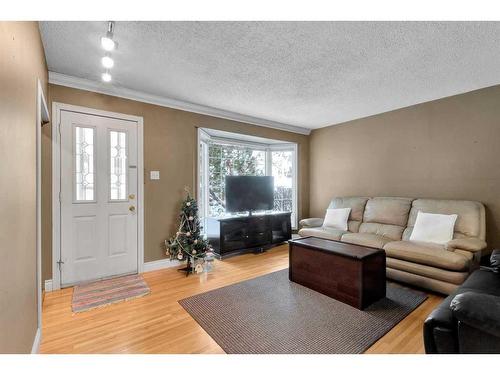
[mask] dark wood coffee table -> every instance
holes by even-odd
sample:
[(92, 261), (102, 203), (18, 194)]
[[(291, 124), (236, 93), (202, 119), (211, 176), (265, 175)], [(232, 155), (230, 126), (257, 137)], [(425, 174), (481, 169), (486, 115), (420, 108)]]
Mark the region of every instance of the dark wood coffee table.
[(292, 281), (362, 310), (386, 295), (386, 261), (385, 252), (380, 249), (313, 237), (306, 237), (289, 241), (289, 279)]

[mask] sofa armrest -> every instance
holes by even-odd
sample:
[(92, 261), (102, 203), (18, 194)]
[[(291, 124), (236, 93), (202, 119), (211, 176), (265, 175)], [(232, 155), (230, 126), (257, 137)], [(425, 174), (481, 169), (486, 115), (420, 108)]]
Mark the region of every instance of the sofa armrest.
[(465, 292), (454, 297), (450, 305), (453, 315), (457, 320), (485, 333), (496, 336), (500, 338), (500, 297), (481, 293), (471, 292)]
[(450, 251), (454, 251), (457, 249), (464, 250), (475, 253), (475, 252), (479, 252), (485, 249), (487, 245), (485, 241), (477, 238), (460, 238), (458, 239), (454, 239), (448, 242), (445, 246), (446, 250)]
[(324, 219), (322, 218), (306, 218), (308, 219), (304, 219), (300, 220), (299, 224), (303, 229), (303, 227), (307, 228), (312, 227), (321, 227), (323, 224)]

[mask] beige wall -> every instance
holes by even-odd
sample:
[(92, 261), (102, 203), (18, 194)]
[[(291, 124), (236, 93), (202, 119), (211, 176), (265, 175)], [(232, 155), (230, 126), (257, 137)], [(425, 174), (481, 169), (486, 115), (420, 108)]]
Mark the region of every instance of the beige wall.
[(322, 217), (329, 201), (333, 196), (402, 196), (478, 200), (487, 206), (487, 238), (489, 247), (500, 247), (500, 85), (353, 121), (313, 131), (310, 138), (310, 215)]
[(37, 77), (47, 93), (47, 72), (43, 48), (36, 22), (0, 22), (0, 191), (1, 197), (0, 240), (0, 353), (27, 353), (31, 351), (37, 327), (36, 282), (36, 129)]
[[(308, 136), (221, 119), (110, 96), (50, 84), (49, 91), (49, 102), (53, 101), (144, 117), (144, 150), (145, 184), (145, 261), (153, 261), (164, 257), (163, 241), (175, 232), (180, 205), (184, 195), (184, 185), (193, 188), (195, 178), (196, 154), (196, 127), (205, 127), (294, 142), (299, 144), (299, 217), (307, 217), (309, 204), (308, 179)], [(44, 220), (43, 235), (43, 279), (51, 279), (51, 199), (50, 188), (51, 168), (50, 127), (44, 127), (43, 164), (44, 172), (43, 191), (44, 205), (43, 216)], [(160, 170), (160, 181), (152, 181), (148, 178), (150, 170)]]

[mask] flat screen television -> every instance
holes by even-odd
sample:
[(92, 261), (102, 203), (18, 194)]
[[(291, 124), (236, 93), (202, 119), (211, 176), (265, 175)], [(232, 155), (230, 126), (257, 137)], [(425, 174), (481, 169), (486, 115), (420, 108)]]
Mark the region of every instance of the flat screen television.
[(270, 176), (225, 176), (225, 189), (226, 211), (230, 213), (236, 212), (249, 211), (249, 212), (263, 210), (272, 210), (274, 205), (274, 177)]

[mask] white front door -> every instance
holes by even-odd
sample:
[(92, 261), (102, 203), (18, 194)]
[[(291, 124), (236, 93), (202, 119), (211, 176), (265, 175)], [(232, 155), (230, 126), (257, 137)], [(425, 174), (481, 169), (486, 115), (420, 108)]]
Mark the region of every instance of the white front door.
[(66, 286), (75, 284), (79, 282), (99, 279), (138, 271), (137, 171), (138, 150), (137, 141), (137, 122), (62, 110), (61, 115), (61, 198), (61, 285)]

